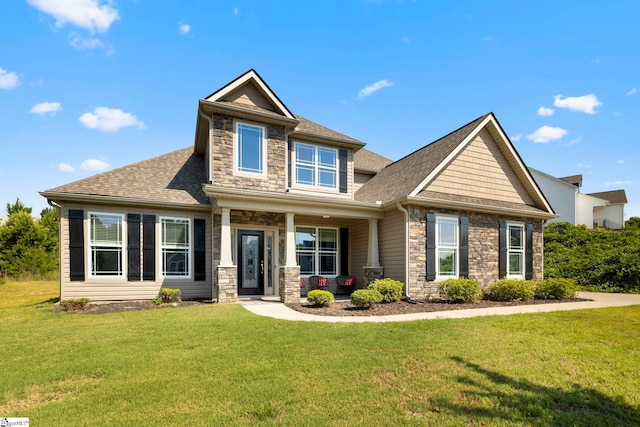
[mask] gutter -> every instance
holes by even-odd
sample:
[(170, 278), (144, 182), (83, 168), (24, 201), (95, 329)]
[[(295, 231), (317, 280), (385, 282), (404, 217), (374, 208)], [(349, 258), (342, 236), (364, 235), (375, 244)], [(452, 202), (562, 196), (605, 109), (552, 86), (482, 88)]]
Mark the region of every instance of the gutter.
[(191, 203), (169, 202), (149, 200), (143, 200), (134, 198), (110, 196), (90, 195), (73, 194), (53, 192), (40, 192), (39, 194), (48, 199), (62, 200), (72, 202), (109, 204), (133, 206), (156, 207), (197, 211), (211, 211), (211, 204)]
[(405, 221), (405, 292), (406, 296), (409, 300), (411, 299), (410, 294), (409, 276), (410, 272), (409, 263), (409, 214), (408, 210), (403, 207), (400, 202), (397, 202), (396, 206), (398, 210), (404, 213)]
[(204, 114), (202, 110), (199, 107), (198, 110), (199, 116), (207, 120), (209, 124), (209, 130), (207, 138), (208, 152), (208, 163), (209, 167), (208, 173), (209, 183), (212, 184), (213, 182), (213, 177), (212, 173), (213, 169), (213, 161), (214, 157), (212, 154), (212, 141), (211, 132), (213, 128), (213, 123), (211, 117)]

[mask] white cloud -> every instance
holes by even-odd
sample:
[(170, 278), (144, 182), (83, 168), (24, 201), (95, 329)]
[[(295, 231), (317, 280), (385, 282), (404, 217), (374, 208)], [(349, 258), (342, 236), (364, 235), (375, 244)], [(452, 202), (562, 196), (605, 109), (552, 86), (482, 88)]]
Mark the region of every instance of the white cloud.
[(19, 80), (18, 75), (14, 72), (10, 72), (0, 67), (0, 89), (10, 89), (15, 87), (19, 85)]
[(581, 141), (581, 137), (578, 137), (564, 144), (564, 146), (570, 146), (575, 144)]
[(113, 22), (120, 19), (117, 9), (111, 5), (114, 3), (110, 0), (26, 0), (30, 5), (47, 14), (55, 18), (57, 29), (68, 23), (74, 26), (88, 30), (92, 32), (104, 32), (108, 30)]
[(552, 108), (542, 107), (542, 106), (537, 110), (537, 114), (541, 116), (546, 116), (544, 117), (552, 116), (555, 111), (556, 110)]
[(619, 160), (618, 161), (619, 164), (623, 164), (626, 162), (622, 159), (621, 159)]
[(589, 114), (595, 114), (596, 112), (593, 108), (603, 105), (594, 93), (577, 97), (567, 97), (563, 98), (561, 94), (554, 96), (554, 106), (560, 108), (565, 108), (571, 111), (581, 112)]
[(582, 162), (581, 162), (577, 164), (577, 167), (580, 168), (588, 169), (592, 167), (592, 165)]
[(62, 109), (61, 103), (57, 102), (43, 102), (33, 106), (29, 111), (31, 113), (38, 114), (42, 116), (49, 114), (53, 115)]
[(189, 24), (179, 23), (179, 32), (182, 34), (187, 34), (190, 32), (191, 28)]
[(123, 112), (121, 109), (114, 109), (106, 107), (96, 107), (93, 113), (89, 112), (83, 114), (79, 117), (79, 121), (88, 128), (95, 129), (105, 132), (115, 132), (124, 127), (135, 127), (139, 130), (147, 129), (146, 128), (145, 124), (135, 116), (130, 113)]
[(401, 39), (402, 42), (406, 43), (410, 43), (410, 41), (409, 37), (405, 36), (402, 36)]
[(110, 165), (106, 162), (102, 160), (96, 159), (87, 159), (81, 163), (80, 168), (85, 170), (96, 171), (101, 171), (106, 169), (110, 167)]
[(386, 80), (380, 80), (360, 90), (356, 99), (361, 100), (377, 91), (386, 87), (391, 87), (396, 85), (396, 83), (390, 82)]
[(514, 142), (518, 141), (522, 138), (522, 134), (519, 134), (515, 135), (510, 138), (512, 142)]
[(639, 91), (638, 89), (634, 87), (635, 88), (633, 88), (627, 92), (627, 95), (634, 95), (640, 93), (640, 89)]
[(629, 180), (624, 181), (618, 180), (620, 181), (606, 182), (604, 185), (608, 187), (611, 186), (615, 185), (618, 186), (625, 185), (629, 185), (633, 184), (633, 181)]
[(545, 125), (541, 127), (535, 131), (531, 134), (527, 135), (527, 139), (531, 140), (537, 143), (547, 143), (550, 141), (560, 139), (569, 133), (568, 131), (559, 127), (550, 127)]
[(35, 87), (39, 87), (43, 86), (44, 82), (42, 78), (39, 78), (39, 79), (30, 83), (30, 86)]
[(101, 48), (105, 47), (101, 40), (92, 37), (88, 38), (84, 38), (80, 36), (73, 32), (70, 36), (70, 42), (71, 46), (78, 50), (84, 50)]
[(238, 16), (239, 14), (239, 8), (237, 7), (236, 6), (233, 10), (233, 12), (234, 16)]
[(57, 167), (59, 171), (70, 173), (75, 171), (75, 168), (69, 164), (65, 163), (59, 163), (58, 167)]

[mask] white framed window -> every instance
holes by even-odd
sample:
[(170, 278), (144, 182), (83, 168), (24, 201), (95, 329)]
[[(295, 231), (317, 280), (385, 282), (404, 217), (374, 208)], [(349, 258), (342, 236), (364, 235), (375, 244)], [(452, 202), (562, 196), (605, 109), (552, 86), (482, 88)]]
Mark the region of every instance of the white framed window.
[(296, 250), (297, 262), (301, 269), (300, 275), (310, 275), (333, 276), (337, 275), (338, 247), (338, 230), (334, 228), (302, 227), (296, 227)]
[(239, 122), (235, 122), (234, 164), (235, 172), (252, 176), (256, 176), (262, 178), (266, 177), (266, 158), (265, 127)]
[(328, 189), (337, 189), (338, 183), (338, 150), (330, 148), (296, 142), (295, 147), (294, 170), (294, 181), (296, 185), (300, 185)]
[(507, 223), (507, 260), (508, 258), (507, 267), (507, 277), (521, 278), (524, 277), (525, 239), (524, 226), (523, 224), (519, 224)]
[(162, 276), (190, 278), (191, 274), (191, 261), (192, 257), (191, 236), (191, 219), (186, 218), (160, 217), (161, 237), (161, 260)]
[(90, 263), (91, 266), (90, 277), (111, 277), (122, 278), (124, 275), (123, 257), (124, 247), (123, 235), (124, 219), (124, 215), (120, 214), (104, 213), (95, 213), (89, 212), (89, 241)]
[(459, 273), (458, 263), (459, 261), (459, 244), (458, 240), (459, 232), (459, 219), (456, 217), (436, 216), (436, 252), (437, 256), (436, 271), (436, 278), (440, 279), (457, 278)]

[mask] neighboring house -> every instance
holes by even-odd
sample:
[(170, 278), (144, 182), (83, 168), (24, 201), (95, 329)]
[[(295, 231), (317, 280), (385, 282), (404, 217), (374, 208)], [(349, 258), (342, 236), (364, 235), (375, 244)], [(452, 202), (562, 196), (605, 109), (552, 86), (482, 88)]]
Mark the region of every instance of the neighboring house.
[(293, 114), (253, 69), (199, 101), (194, 146), (42, 192), (44, 197), (61, 206), (61, 300), (85, 296), (93, 300), (151, 299), (165, 286), (181, 288), (183, 297), (232, 302), (245, 295), (274, 296), (285, 302), (299, 302), (302, 287), (309, 289), (312, 275), (327, 277), (331, 292), (347, 291), (338, 279), (350, 275), (358, 288), (378, 277), (389, 277), (406, 283), (405, 293), (416, 299), (436, 294), (436, 282), (449, 278), (470, 277), (485, 285), (504, 276), (541, 280), (543, 267), (542, 226), (555, 214), (492, 112), (395, 162), (364, 149), (364, 143)]
[(557, 178), (530, 167), (529, 170), (543, 192), (556, 213), (560, 217), (550, 220), (558, 222), (568, 222), (575, 225), (582, 224), (589, 228), (598, 227), (612, 229), (621, 229), (624, 225), (624, 206), (627, 202), (625, 190), (617, 190), (605, 192), (585, 194), (579, 192), (583, 182), (583, 175), (575, 175), (561, 178)]

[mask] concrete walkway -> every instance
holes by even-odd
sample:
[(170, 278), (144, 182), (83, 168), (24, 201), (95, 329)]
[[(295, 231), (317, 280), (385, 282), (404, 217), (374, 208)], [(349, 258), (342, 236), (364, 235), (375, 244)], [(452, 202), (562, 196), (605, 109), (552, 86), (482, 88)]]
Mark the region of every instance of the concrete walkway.
[(320, 316), (303, 313), (290, 309), (280, 302), (256, 300), (245, 300), (238, 302), (248, 310), (258, 315), (285, 320), (327, 322), (350, 322), (354, 323), (375, 322), (396, 322), (429, 319), (464, 318), (492, 315), (505, 315), (523, 313), (533, 313), (611, 307), (635, 305), (640, 305), (640, 294), (622, 294), (602, 293), (580, 292), (577, 297), (592, 300), (579, 302), (514, 306), (445, 311), (382, 316)]

